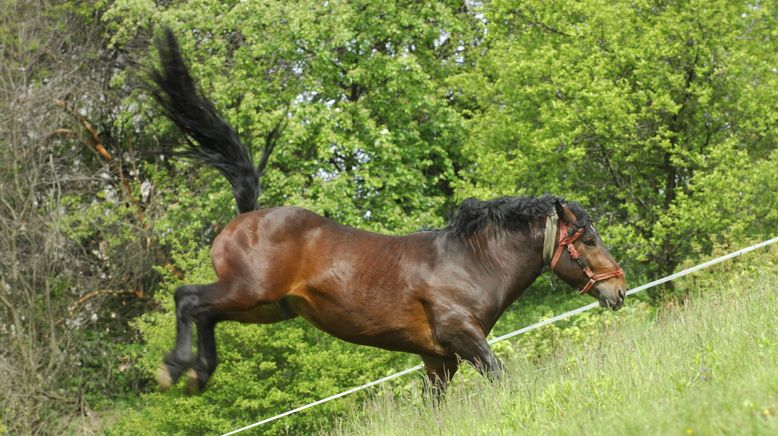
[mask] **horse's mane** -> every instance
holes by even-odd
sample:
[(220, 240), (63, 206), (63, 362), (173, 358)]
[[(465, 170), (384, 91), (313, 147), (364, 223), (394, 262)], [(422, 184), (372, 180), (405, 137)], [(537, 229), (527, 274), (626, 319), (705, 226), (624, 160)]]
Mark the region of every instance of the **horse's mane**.
[(578, 203), (566, 201), (559, 197), (547, 194), (539, 197), (501, 197), (485, 201), (473, 198), (469, 198), (463, 201), (459, 208), (452, 216), (444, 230), (461, 237), (467, 237), (489, 225), (508, 230), (513, 230), (523, 224), (538, 218), (544, 217), (552, 213), (555, 209), (554, 205), (557, 200), (564, 202), (578, 218), (577, 225), (589, 227), (591, 223), (591, 219), (584, 209)]

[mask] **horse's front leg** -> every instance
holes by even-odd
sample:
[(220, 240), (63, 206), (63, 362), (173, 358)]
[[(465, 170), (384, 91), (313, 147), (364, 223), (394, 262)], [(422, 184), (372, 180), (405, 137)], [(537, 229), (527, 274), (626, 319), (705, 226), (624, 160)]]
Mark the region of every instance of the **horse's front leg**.
[(486, 339), (486, 335), (478, 321), (471, 316), (454, 313), (442, 317), (438, 336), (441, 343), (451, 354), (471, 363), (479, 372), (493, 380), (500, 378), (504, 370), (504, 364), (496, 357)]
[(485, 338), (481, 341), (478, 341), (475, 345), (477, 349), (475, 357), (468, 359), (476, 368), (480, 373), (486, 376), (492, 381), (500, 379), (503, 375), (505, 371), (504, 365), (497, 356), (496, 356)]
[(427, 379), (424, 385), (424, 395), (430, 399), (436, 407), (445, 393), (449, 383), (457, 371), (459, 363), (458, 359), (443, 359), (421, 355), (422, 359), (424, 363)]

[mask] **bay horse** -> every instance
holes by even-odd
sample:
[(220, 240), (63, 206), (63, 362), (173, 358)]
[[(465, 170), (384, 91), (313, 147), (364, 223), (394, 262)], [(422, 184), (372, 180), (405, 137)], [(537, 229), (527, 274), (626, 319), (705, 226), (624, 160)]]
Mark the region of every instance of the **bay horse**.
[[(582, 206), (548, 195), (537, 197), (504, 197), (489, 201), (466, 199), (445, 228), (399, 236), (382, 235), (345, 226), (307, 210), (295, 207), (257, 208), (260, 178), (250, 154), (230, 125), (219, 115), (212, 104), (197, 91), (174, 35), (169, 29), (156, 41), (162, 68), (151, 72), (151, 92), (170, 119), (188, 136), (188, 155), (219, 170), (229, 181), (240, 212), (214, 240), (211, 251), (212, 264), (219, 279), (214, 283), (182, 286), (175, 291), (176, 319), (176, 346), (164, 358), (157, 375), (161, 389), (170, 388), (186, 371), (188, 392), (201, 392), (218, 364), (214, 331), (217, 322), (231, 320), (247, 323), (275, 323), (300, 316), (318, 328), (347, 342), (418, 354), (424, 362), (430, 386), (442, 393), (462, 360), (470, 363), (487, 376), (498, 376), (503, 367), (485, 340), (488, 334), (506, 308), (524, 292), (547, 267), (567, 283), (600, 300), (601, 305), (618, 311), (625, 299), (624, 273), (608, 251)], [(197, 325), (197, 355), (192, 354), (193, 324)]]

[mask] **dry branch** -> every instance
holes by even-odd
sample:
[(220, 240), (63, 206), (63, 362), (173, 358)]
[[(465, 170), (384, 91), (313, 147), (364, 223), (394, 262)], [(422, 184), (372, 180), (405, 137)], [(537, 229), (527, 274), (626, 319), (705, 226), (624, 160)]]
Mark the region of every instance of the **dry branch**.
[(139, 300), (145, 299), (146, 297), (143, 291), (139, 289), (132, 290), (96, 290), (88, 293), (82, 296), (73, 304), (67, 309), (72, 317), (78, 308), (90, 300), (100, 297), (126, 295), (134, 295)]
[[(71, 106), (66, 102), (64, 100), (56, 99), (55, 104), (62, 107), (69, 113), (79, 120), (79, 121), (86, 131), (90, 134), (92, 141), (90, 145), (106, 162), (112, 162), (112, 156), (104, 147), (100, 142), (99, 135), (97, 131), (88, 120), (77, 112), (73, 106)], [(68, 130), (66, 129), (56, 129), (59, 130)]]

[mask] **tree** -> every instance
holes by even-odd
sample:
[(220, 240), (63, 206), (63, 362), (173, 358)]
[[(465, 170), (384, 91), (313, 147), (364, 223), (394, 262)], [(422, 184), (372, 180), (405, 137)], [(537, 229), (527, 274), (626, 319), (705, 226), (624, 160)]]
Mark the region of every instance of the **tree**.
[[(264, 180), (265, 191), (260, 202), (265, 205), (294, 204), (305, 206), (341, 222), (379, 230), (412, 231), (423, 225), (440, 224), (441, 212), (447, 207), (462, 135), (462, 117), (449, 106), (446, 78), (466, 67), (464, 52), (479, 35), (464, 2), (377, 4), (373, 2), (291, 2), (262, 4), (247, 2), (197, 2), (166, 7), (118, 1), (106, 14), (115, 30), (114, 47), (132, 47), (136, 40), (148, 40), (153, 22), (170, 25), (179, 36), (192, 64), (193, 74), (256, 153), (268, 146), (276, 149)], [(125, 29), (140, 29), (130, 35)]]
[(132, 150), (117, 150), (114, 134), (101, 123), (110, 117), (114, 94), (106, 92), (103, 81), (111, 69), (101, 48), (101, 30), (78, 3), (14, 0), (0, 9), (0, 244), (0, 372), (0, 428), (19, 434), (63, 433), (71, 419), (89, 414), (95, 398), (111, 398), (127, 391), (132, 375), (118, 370), (118, 343), (126, 342), (135, 333), (127, 328), (127, 321), (146, 308), (145, 294), (154, 288), (156, 274), (151, 268), (156, 256), (155, 246), (147, 243), (142, 201), (138, 201), (140, 184), (123, 165)]
[[(487, 53), (474, 72), (467, 72), (456, 79), (465, 98), (478, 103), (463, 153), (474, 161), (464, 172), (458, 195), (557, 192), (588, 204), (604, 221), (604, 232), (629, 271), (644, 271), (653, 275), (670, 273), (685, 257), (709, 248), (736, 219), (723, 219), (708, 205), (726, 203), (725, 209), (749, 211), (736, 218), (749, 237), (767, 236), (775, 225), (775, 180), (776, 106), (767, 103), (776, 99), (776, 9), (771, 3), (715, 1), (659, 2), (517, 2), (508, 0), (491, 2), (485, 15), (488, 25)], [(763, 170), (740, 180), (737, 176), (750, 166)], [(713, 177), (735, 183), (710, 184)], [(745, 191), (746, 195), (729, 195), (734, 190)]]

